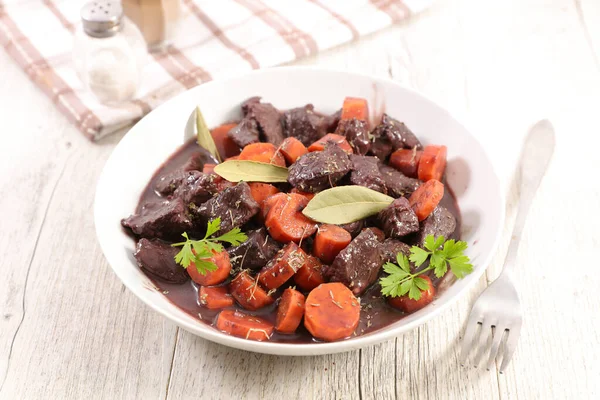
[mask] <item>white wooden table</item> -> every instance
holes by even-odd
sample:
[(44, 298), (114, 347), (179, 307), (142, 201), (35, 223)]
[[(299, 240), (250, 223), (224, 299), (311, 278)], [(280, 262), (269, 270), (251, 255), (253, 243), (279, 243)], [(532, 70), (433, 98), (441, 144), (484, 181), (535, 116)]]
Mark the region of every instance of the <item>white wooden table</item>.
[[(484, 278), (445, 314), (394, 341), (348, 353), (322, 357), (288, 358), (253, 354), (216, 345), (181, 330), (145, 306), (127, 291), (107, 265), (96, 241), (92, 217), (95, 184), (104, 163), (122, 134), (93, 145), (82, 137), (2, 51), (0, 57), (0, 399), (133, 399), (228, 398), (459, 399), (600, 399), (600, 277), (598, 255), (600, 244), (600, 0), (440, 0), (432, 9), (408, 22), (352, 44), (301, 62), (386, 76), (422, 91), (464, 119), (477, 132), (497, 166), (507, 193), (507, 227), (502, 244)], [(518, 195), (512, 175), (521, 140), (528, 126), (541, 117), (549, 117), (559, 133), (555, 157), (533, 207), (519, 257), (521, 298), (526, 318), (516, 355), (506, 374), (459, 366), (457, 344), (473, 300), (499, 272), (507, 245)]]

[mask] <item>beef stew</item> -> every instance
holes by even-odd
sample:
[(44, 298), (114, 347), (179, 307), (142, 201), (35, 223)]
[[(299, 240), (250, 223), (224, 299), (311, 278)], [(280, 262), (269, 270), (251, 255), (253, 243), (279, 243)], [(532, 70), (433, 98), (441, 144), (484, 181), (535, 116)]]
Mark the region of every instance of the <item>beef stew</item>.
[[(433, 188), (443, 188), (432, 195), (424, 181), (404, 174), (388, 158), (399, 149), (428, 150), (405, 125), (387, 115), (369, 132), (366, 102), (354, 98), (344, 103), (342, 110), (330, 116), (318, 113), (312, 105), (281, 111), (255, 97), (242, 104), (243, 120), (216, 127), (220, 134), (213, 136), (219, 149), (229, 148), (228, 154), (220, 154), (225, 163), (236, 160), (264, 163), (288, 168), (288, 182), (229, 182), (215, 171), (216, 158), (194, 141), (187, 142), (160, 167), (146, 187), (134, 214), (120, 222), (137, 242), (135, 257), (140, 267), (170, 301), (189, 314), (225, 333), (251, 340), (297, 343), (341, 340), (380, 329), (427, 305), (434, 299), (440, 279), (426, 263), (418, 267), (410, 262), (410, 271), (431, 283), (417, 300), (403, 296), (386, 296), (382, 294), (381, 278), (388, 276), (383, 265), (410, 256), (411, 246), (424, 247), (428, 236), (459, 239), (461, 218), (456, 201), (443, 176)], [(312, 199), (331, 187), (359, 185), (391, 197), (390, 205), (369, 217), (336, 225), (319, 223), (305, 216), (302, 211)], [(218, 244), (202, 257), (194, 258), (202, 249), (193, 249), (191, 257), (196, 261), (186, 267), (176, 260), (181, 248), (181, 234), (188, 240), (217, 237), (236, 229), (248, 238), (236, 245)], [(196, 264), (204, 260), (216, 269), (201, 271)], [(209, 235), (210, 225), (218, 219), (217, 229)], [(232, 156), (231, 143), (238, 147), (238, 154)]]

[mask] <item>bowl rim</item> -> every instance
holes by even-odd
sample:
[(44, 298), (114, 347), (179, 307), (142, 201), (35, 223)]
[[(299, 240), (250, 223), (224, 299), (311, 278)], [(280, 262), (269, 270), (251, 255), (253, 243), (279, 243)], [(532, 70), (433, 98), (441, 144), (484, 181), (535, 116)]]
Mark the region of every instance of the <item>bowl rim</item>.
[(187, 331), (210, 341), (238, 349), (260, 353), (291, 356), (304, 356), (340, 353), (377, 344), (401, 335), (433, 319), (451, 306), (478, 282), (480, 278), (487, 269), (498, 249), (505, 221), (505, 197), (496, 167), (493, 163), (488, 150), (483, 146), (478, 138), (461, 119), (423, 93), (403, 85), (389, 78), (375, 76), (367, 74), (314, 66), (280, 66), (249, 71), (225, 78), (207, 82), (182, 92), (165, 102), (138, 121), (130, 130), (134, 129), (137, 124), (148, 116), (157, 112), (191, 92), (202, 91), (206, 85), (223, 84), (243, 77), (268, 74), (275, 70), (285, 70), (291, 72), (334, 73), (368, 80), (374, 83), (397, 86), (403, 90), (421, 98), (447, 113), (457, 124), (461, 126), (480, 147), (491, 168), (494, 179), (494, 185), (499, 188), (498, 192), (500, 197), (498, 215), (500, 223), (495, 231), (491, 249), (482, 261), (477, 264), (482, 266), (461, 280), (462, 288), (442, 303), (430, 308), (427, 312), (411, 321), (395, 326), (400, 320), (368, 334), (357, 336), (351, 339), (333, 342), (293, 343), (250, 341), (221, 332), (213, 327), (196, 320), (169, 313), (141, 294), (141, 290), (148, 290), (140, 285), (134, 286), (133, 282), (125, 278), (121, 268), (117, 268), (108, 258), (105, 243), (99, 231), (99, 189), (106, 176), (106, 167), (114, 157), (115, 151), (122, 143), (128, 142), (129, 132), (118, 143), (107, 160), (97, 182), (94, 200), (94, 222), (97, 238), (106, 260), (115, 274), (127, 288), (148, 306)]

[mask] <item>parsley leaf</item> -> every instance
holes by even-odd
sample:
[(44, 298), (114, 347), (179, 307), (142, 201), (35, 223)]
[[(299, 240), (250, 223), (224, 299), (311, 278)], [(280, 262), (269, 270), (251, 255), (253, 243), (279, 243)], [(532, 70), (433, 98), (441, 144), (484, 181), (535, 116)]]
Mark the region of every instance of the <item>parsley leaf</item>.
[(228, 232), (220, 236), (212, 239), (218, 241), (227, 242), (233, 246), (237, 246), (246, 241), (247, 239), (247, 235), (241, 231), (239, 227), (236, 227)]
[[(462, 254), (468, 247), (467, 242), (451, 239), (446, 241), (443, 235), (436, 238), (432, 235), (428, 235), (425, 239), (423, 248), (413, 245), (409, 258), (399, 252), (396, 257), (397, 264), (389, 262), (383, 265), (384, 272), (390, 275), (380, 279), (381, 291), (384, 296), (398, 297), (408, 295), (409, 299), (416, 300), (420, 299), (423, 291), (429, 290), (429, 282), (420, 275), (432, 270), (439, 279), (448, 272), (448, 267), (457, 278), (462, 278), (473, 271), (473, 267), (468, 256)], [(417, 269), (423, 265), (429, 259), (429, 265), (415, 273), (411, 273), (409, 261), (415, 264)]]
[(221, 222), (220, 217), (208, 222), (206, 233), (203, 239), (199, 240), (191, 240), (186, 231), (182, 235), (186, 240), (183, 242), (171, 244), (176, 247), (182, 246), (181, 250), (175, 256), (175, 261), (183, 267), (188, 268), (193, 263), (200, 274), (204, 275), (208, 272), (217, 270), (217, 266), (211, 259), (213, 253), (224, 251), (223, 245), (218, 242), (225, 242), (235, 246), (240, 244), (247, 240), (247, 235), (238, 228), (234, 228), (228, 232), (214, 238), (212, 236), (220, 230)]
[(417, 266), (415, 267), (420, 267), (427, 259), (431, 253), (416, 246), (411, 247), (411, 253), (409, 258), (411, 262), (412, 262)]
[(211, 236), (215, 233), (220, 229), (221, 221), (220, 217), (217, 217), (217, 218), (213, 220), (208, 222), (207, 227), (206, 233), (204, 237), (204, 239), (206, 239)]

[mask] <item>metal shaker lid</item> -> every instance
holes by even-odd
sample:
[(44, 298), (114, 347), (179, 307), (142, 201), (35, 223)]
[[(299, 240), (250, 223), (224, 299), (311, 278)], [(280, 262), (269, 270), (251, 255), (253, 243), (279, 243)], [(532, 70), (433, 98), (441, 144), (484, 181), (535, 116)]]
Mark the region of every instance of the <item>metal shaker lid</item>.
[(81, 10), (81, 16), (85, 33), (92, 37), (103, 38), (114, 36), (121, 28), (121, 24), (123, 16), (123, 10), (119, 0), (92, 0), (85, 4)]

